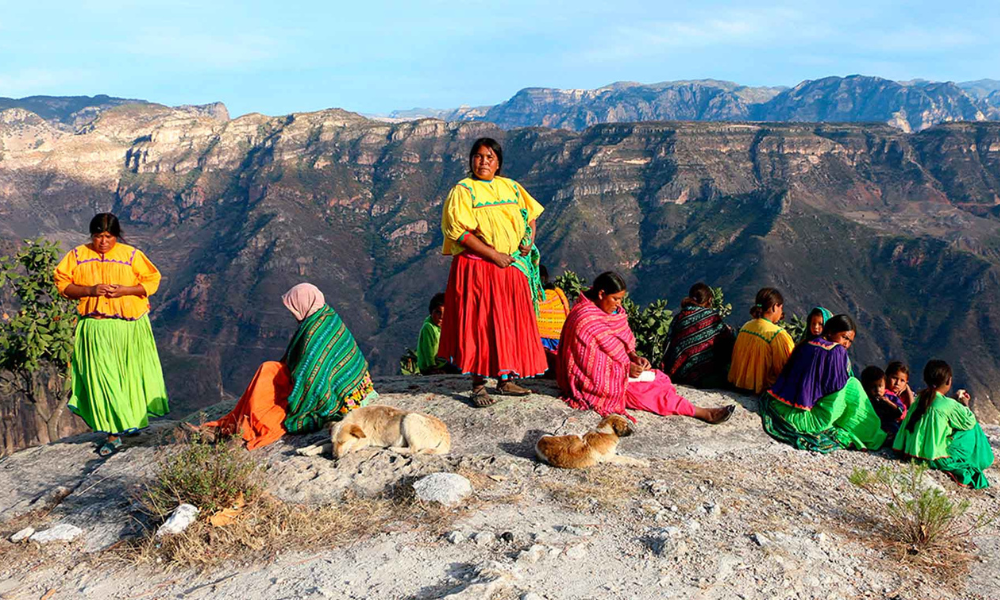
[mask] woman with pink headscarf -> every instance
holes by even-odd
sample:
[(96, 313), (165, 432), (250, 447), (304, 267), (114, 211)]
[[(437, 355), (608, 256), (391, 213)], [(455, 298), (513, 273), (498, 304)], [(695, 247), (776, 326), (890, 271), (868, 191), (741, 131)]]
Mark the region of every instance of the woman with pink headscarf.
[(286, 433), (305, 433), (318, 430), (327, 422), (340, 419), (349, 411), (365, 405), (376, 397), (366, 361), (352, 336), (336, 312), (326, 304), (322, 292), (312, 284), (302, 283), (291, 288), (282, 298), (284, 305), (300, 323), (281, 361), (263, 363), (233, 411), (221, 419), (204, 425), (210, 435), (218, 434), (227, 435), (241, 434), (249, 450), (270, 444)]

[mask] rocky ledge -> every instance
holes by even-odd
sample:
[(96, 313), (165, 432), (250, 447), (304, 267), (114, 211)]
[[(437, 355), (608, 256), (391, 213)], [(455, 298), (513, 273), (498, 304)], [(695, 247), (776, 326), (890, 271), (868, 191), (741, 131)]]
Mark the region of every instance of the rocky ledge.
[[(772, 440), (761, 431), (755, 398), (680, 388), (695, 404), (711, 406), (738, 402), (738, 412), (724, 425), (709, 426), (692, 419), (638, 414), (637, 434), (621, 442), (620, 453), (650, 460), (649, 468), (602, 466), (583, 471), (556, 470), (534, 460), (533, 444), (542, 433), (581, 433), (597, 424), (596, 414), (570, 410), (557, 399), (553, 382), (534, 382), (535, 395), (479, 410), (468, 405), (467, 380), (455, 377), (378, 379), (383, 403), (435, 414), (448, 424), (454, 440), (451, 455), (411, 457), (373, 448), (341, 459), (297, 456), (296, 448), (322, 441), (324, 435), (290, 436), (253, 454), (268, 466), (270, 493), (286, 501), (319, 505), (337, 501), (348, 491), (365, 496), (436, 471), (474, 473), (470, 507), (444, 534), (398, 527), (372, 532), (347, 546), (281, 554), (275, 561), (257, 564), (232, 564), (201, 574), (140, 570), (120, 562), (78, 560), (98, 555), (139, 528), (128, 492), (152, 472), (172, 421), (162, 421), (130, 440), (126, 451), (101, 462), (93, 451), (97, 436), (84, 435), (20, 452), (0, 461), (0, 598), (202, 597), (425, 598), (445, 596), (519, 598), (996, 598), (1000, 587), (1000, 522), (975, 532), (973, 561), (949, 578), (894, 555), (877, 531), (885, 505), (847, 481), (853, 470), (898, 464), (888, 451), (872, 453), (842, 451), (826, 456), (795, 450)], [(17, 553), (37, 549), (38, 541), (9, 541), (12, 524), (22, 527), (74, 526), (82, 532), (71, 541), (45, 544), (45, 558), (24, 569)], [(996, 514), (1000, 508), (999, 485), (979, 492), (961, 489), (940, 473), (932, 472), (925, 479), (954, 500), (969, 500), (972, 514)], [(44, 523), (27, 523), (33, 510), (51, 506)], [(1000, 455), (1000, 427), (985, 428)], [(232, 407), (225, 403), (212, 408), (210, 417)], [(987, 474), (1000, 483), (1000, 471), (993, 467)]]

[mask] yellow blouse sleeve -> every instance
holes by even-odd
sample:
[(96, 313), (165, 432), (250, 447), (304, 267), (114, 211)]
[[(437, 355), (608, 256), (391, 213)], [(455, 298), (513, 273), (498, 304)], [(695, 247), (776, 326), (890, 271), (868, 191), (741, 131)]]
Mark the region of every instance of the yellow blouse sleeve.
[(477, 221), (473, 213), (471, 192), (460, 184), (453, 187), (444, 204), (442, 222), (442, 230), (445, 237), (459, 243), (466, 232), (475, 232), (478, 227)]
[(513, 183), (520, 192), (520, 196), (528, 211), (528, 221), (530, 222), (536, 220), (544, 211), (544, 207), (539, 203), (518, 183)]
[(158, 289), (161, 279), (161, 275), (158, 270), (143, 252), (136, 250), (136, 255), (133, 260), (132, 267), (140, 285), (144, 288), (147, 297), (153, 295)]
[(56, 268), (54, 274), (55, 285), (61, 294), (65, 295), (65, 291), (68, 286), (73, 283), (73, 275), (77, 266), (76, 251), (72, 250), (61, 259)]
[(772, 369), (776, 374), (780, 374), (788, 360), (795, 346), (793, 339), (786, 331), (782, 329), (771, 343), (772, 355)]

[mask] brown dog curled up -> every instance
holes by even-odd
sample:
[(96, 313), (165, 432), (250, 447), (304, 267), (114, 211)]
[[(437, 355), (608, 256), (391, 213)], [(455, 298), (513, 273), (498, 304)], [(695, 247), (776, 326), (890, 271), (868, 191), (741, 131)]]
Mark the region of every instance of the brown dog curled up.
[(553, 466), (561, 468), (585, 468), (601, 463), (609, 463), (638, 466), (648, 466), (647, 462), (640, 459), (616, 455), (619, 439), (631, 435), (634, 431), (630, 422), (625, 417), (618, 415), (611, 415), (601, 420), (596, 428), (583, 435), (543, 436), (536, 442), (535, 451), (539, 459)]
[(401, 454), (447, 454), (451, 448), (450, 435), (445, 423), (433, 416), (382, 405), (373, 405), (352, 410), (345, 418), (331, 425), (331, 442), (298, 449), (297, 454), (305, 456), (315, 456), (330, 450), (335, 459), (368, 447), (386, 448)]

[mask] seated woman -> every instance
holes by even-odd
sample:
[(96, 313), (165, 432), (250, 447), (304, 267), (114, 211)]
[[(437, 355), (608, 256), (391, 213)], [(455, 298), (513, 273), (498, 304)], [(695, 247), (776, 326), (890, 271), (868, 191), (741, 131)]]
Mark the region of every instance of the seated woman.
[(205, 424), (201, 430), (209, 436), (241, 434), (249, 451), (267, 445), (288, 433), (305, 433), (318, 430), (327, 422), (341, 418), (351, 410), (365, 405), (377, 397), (368, 370), (368, 365), (351, 334), (337, 313), (326, 304), (322, 292), (312, 284), (302, 283), (291, 288), (282, 298), (284, 305), (300, 323), (281, 361), (263, 363), (232, 412), (221, 419)]
[(701, 281), (690, 288), (688, 296), (681, 303), (681, 311), (673, 318), (669, 335), (669, 343), (663, 362), (663, 369), (673, 382), (698, 387), (724, 387), (734, 340), (733, 330), (725, 323), (717, 310), (712, 307), (713, 295), (712, 289)]
[(960, 485), (980, 489), (988, 487), (989, 483), (983, 471), (993, 463), (994, 455), (991, 446), (973, 412), (968, 408), (969, 396), (963, 393), (958, 401), (945, 396), (952, 387), (952, 370), (946, 362), (939, 360), (930, 360), (924, 368), (923, 377), (927, 388), (919, 393), (916, 401), (911, 407), (896, 436), (893, 448), (911, 457), (927, 461), (930, 467), (946, 472)]
[(884, 443), (887, 434), (881, 429), (881, 423), (860, 381), (852, 376), (847, 350), (852, 344), (856, 334), (856, 326), (848, 315), (838, 315), (827, 320), (821, 337), (802, 344), (796, 348), (778, 380), (760, 399), (760, 413), (765, 431), (776, 439), (800, 449), (829, 453), (840, 448), (852, 447), (865, 450), (876, 450)]
[(752, 320), (743, 325), (736, 337), (728, 378), (729, 382), (738, 389), (759, 394), (773, 384), (784, 367), (794, 348), (794, 343), (790, 335), (776, 324), (783, 319), (783, 297), (778, 290), (771, 288), (763, 288), (757, 292), (754, 306), (750, 310)]
[(626, 292), (626, 283), (615, 272), (605, 272), (596, 278), (591, 289), (580, 296), (564, 325), (560, 344), (557, 377), (564, 399), (571, 407), (582, 410), (594, 410), (603, 417), (612, 414), (622, 414), (633, 420), (625, 409), (643, 410), (660, 415), (678, 415), (691, 416), (712, 424), (724, 422), (733, 414), (735, 406), (708, 409), (695, 406), (679, 395), (667, 376), (659, 370), (651, 370), (650, 362), (636, 353), (635, 339), (629, 327), (627, 316), (620, 306)]
[(544, 300), (540, 301), (538, 306), (537, 321), (542, 344), (544, 348), (548, 365), (547, 377), (554, 377), (557, 366), (557, 357), (562, 328), (570, 311), (570, 303), (564, 292), (550, 282), (547, 269), (544, 265), (540, 265), (539, 272), (544, 294)]

